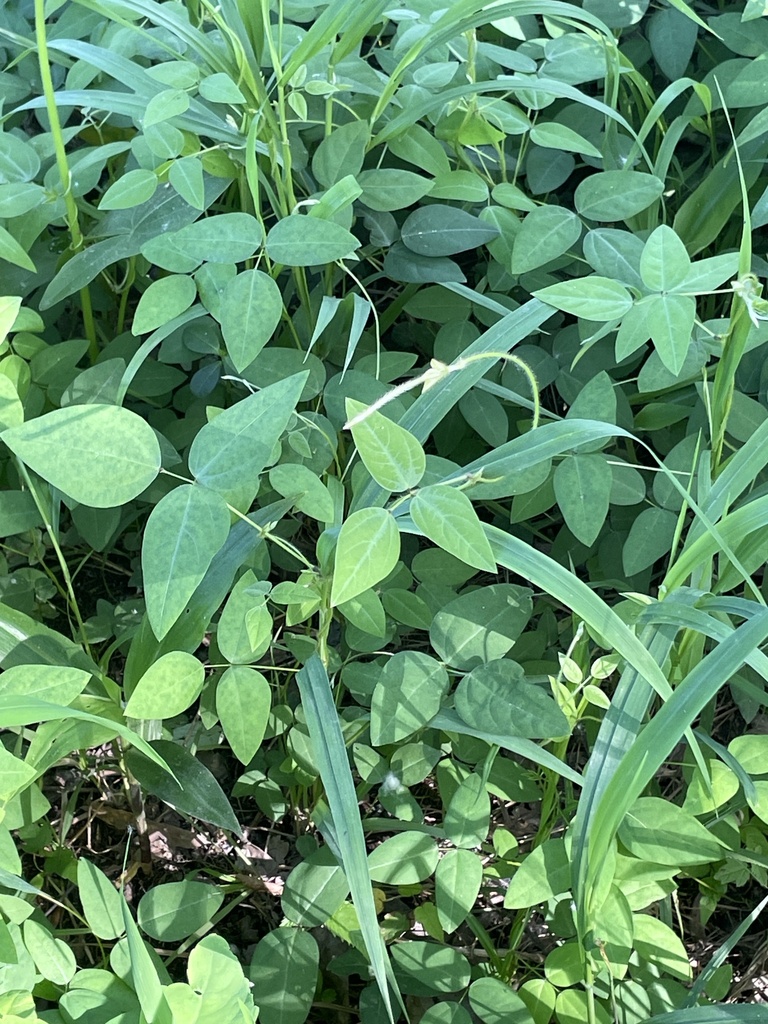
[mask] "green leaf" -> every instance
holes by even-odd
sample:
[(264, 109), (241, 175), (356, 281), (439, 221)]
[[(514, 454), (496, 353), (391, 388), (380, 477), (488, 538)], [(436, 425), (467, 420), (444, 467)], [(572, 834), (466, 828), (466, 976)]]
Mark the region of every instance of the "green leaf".
[(133, 747), (127, 751), (125, 757), (127, 767), (144, 789), (158, 797), (182, 813), (241, 835), (240, 827), (229, 803), (220, 786), (208, 769), (182, 746), (172, 740), (155, 740), (150, 743), (151, 749), (166, 761), (178, 782), (137, 749)]
[(165, 495), (154, 508), (146, 524), (142, 549), (143, 579), (148, 618), (156, 637), (162, 639), (180, 616), (218, 551), (227, 539), (230, 526), (230, 516), (225, 501), (216, 493), (204, 487), (182, 484)]
[(555, 122), (535, 124), (530, 131), (530, 140), (539, 146), (556, 150), (574, 152), (600, 159), (604, 156), (597, 147), (571, 128)]
[(414, 831), (405, 831), (387, 838), (368, 855), (368, 866), (372, 880), (383, 884), (408, 885), (423, 881), (435, 870), (439, 859), (439, 852), (434, 840), (428, 835)]
[(27, 919), (23, 925), (23, 936), (26, 949), (34, 961), (35, 966), (44, 979), (58, 986), (67, 986), (76, 973), (77, 966), (74, 954), (68, 945), (62, 940), (55, 937), (48, 927), (33, 919)]
[(3, 131), (0, 149), (0, 184), (16, 183), (32, 181), (37, 175), (41, 166), (41, 159), (35, 147), (23, 138), (8, 131)]
[(527, 215), (515, 237), (513, 245), (511, 269), (513, 274), (519, 275), (535, 269), (560, 257), (578, 242), (582, 229), (581, 221), (574, 213), (562, 207), (554, 205), (545, 205), (535, 209)]
[(150, 333), (186, 311), (196, 299), (197, 291), (194, 280), (186, 275), (172, 275), (152, 282), (141, 297), (135, 312), (131, 331), (135, 335)]
[(17, 664), (6, 668), (0, 677), (0, 696), (9, 697), (29, 697), (61, 705), (71, 704), (84, 690), (90, 679), (89, 673), (81, 669), (62, 665), (30, 664)]
[(602, 322), (621, 318), (632, 306), (632, 297), (628, 290), (617, 281), (596, 275), (585, 277), (550, 285), (540, 289), (533, 293), (535, 297), (563, 311), (585, 319)]
[(634, 916), (634, 947), (643, 960), (655, 965), (662, 971), (682, 981), (691, 981), (692, 970), (687, 951), (681, 940), (667, 924), (649, 914), (639, 914)]
[(296, 508), (301, 512), (323, 523), (332, 523), (335, 515), (335, 505), (329, 490), (309, 467), (296, 463), (283, 463), (269, 470), (269, 483), (280, 494), (287, 498), (291, 498)]
[(425, 990), (429, 993), (448, 993), (460, 991), (468, 985), (471, 976), (469, 962), (460, 951), (449, 946), (426, 941), (406, 940), (392, 945), (392, 959), (398, 970), (408, 975), (417, 982), (420, 990)]
[(570, 862), (563, 839), (548, 839), (529, 853), (510, 881), (504, 900), (505, 909), (519, 909), (532, 907), (567, 892), (571, 889)]
[(435, 898), (440, 924), (446, 932), (453, 932), (462, 924), (474, 906), (482, 883), (483, 871), (482, 861), (478, 855), (466, 849), (447, 850), (439, 862), (435, 874)]
[(142, 120), (142, 125), (144, 129), (153, 125), (161, 123), (186, 112), (190, 104), (190, 99), (188, 94), (184, 89), (172, 88), (163, 90), (152, 97), (147, 104)]
[(379, 168), (360, 172), (357, 176), (357, 181), (363, 190), (361, 200), (366, 206), (375, 211), (390, 211), (399, 210), (412, 205), (428, 193), (433, 185), (432, 180), (409, 171), (392, 168)]
[(158, 178), (154, 171), (142, 168), (138, 168), (123, 173), (107, 190), (102, 197), (98, 207), (102, 210), (122, 210), (139, 206), (152, 198), (159, 184)]
[(394, 518), (387, 510), (379, 508), (365, 508), (351, 514), (343, 523), (337, 540), (331, 596), (331, 606), (338, 606), (380, 582), (395, 568), (400, 552), (400, 536)]
[(268, 386), (225, 410), (200, 429), (191, 445), (188, 460), (190, 471), (200, 483), (220, 493), (228, 500), (248, 497), (248, 506), (259, 487), (259, 476), (267, 462), (278, 439), (289, 422), (308, 376), (308, 371), (302, 371)]
[(353, 420), (367, 408), (365, 404), (346, 397), (345, 401), (347, 415), (351, 423), (350, 427), (354, 441), (365, 467), (376, 482), (387, 491), (394, 492), (406, 491), (418, 485), (425, 471), (426, 460), (423, 448), (411, 433), (378, 411), (371, 412), (358, 422)]
[[(263, 234), (258, 220), (250, 214), (242, 212), (233, 212), (206, 217), (171, 231), (152, 235), (143, 245), (141, 251), (145, 258), (167, 269), (191, 272), (202, 262), (227, 265), (241, 262), (250, 258), (262, 244)], [(184, 261), (183, 267), (176, 266), (178, 260)]]
[(0, 437), (23, 462), (48, 482), (75, 500), (96, 508), (110, 508), (130, 502), (156, 478), (161, 464), (160, 446), (154, 431), (140, 416), (128, 410), (112, 405), (91, 404), (58, 409), (1, 433)]
[(245, 103), (246, 99), (234, 81), (226, 73), (221, 72), (209, 75), (201, 79), (199, 86), (199, 94), (205, 99), (214, 103), (225, 103), (233, 105)]
[(640, 261), (640, 271), (644, 284), (651, 290), (661, 292), (670, 291), (678, 287), (686, 280), (691, 268), (691, 262), (684, 245), (673, 229), (665, 225), (660, 225), (651, 234), (646, 241)]
[(465, 723), (482, 732), (536, 739), (551, 739), (568, 735), (570, 731), (567, 719), (549, 692), (538, 684), (527, 682), (523, 668), (511, 659), (501, 658), (472, 669), (460, 682), (455, 692), (455, 709)]
[(479, 978), (473, 982), (469, 990), (469, 1002), (472, 1009), (484, 1024), (532, 1024), (534, 1019), (526, 1005), (518, 994), (497, 978), (488, 976)]
[(169, 170), (169, 181), (179, 194), (193, 207), (201, 211), (205, 210), (205, 194), (203, 170), (201, 160), (193, 155), (174, 160)]
[(642, 510), (632, 523), (629, 534), (623, 548), (623, 567), (626, 574), (631, 576), (649, 567), (655, 562), (669, 553), (677, 524), (677, 517), (672, 511), (656, 507), (650, 507)]
[(226, 669), (216, 686), (216, 711), (226, 738), (235, 756), (244, 764), (249, 763), (261, 745), (268, 721), (271, 705), (271, 691), (268, 681), (260, 672), (245, 666), (235, 665)]
[(608, 512), (612, 483), (612, 473), (610, 465), (600, 455), (576, 454), (565, 458), (556, 468), (553, 481), (556, 499), (567, 525), (576, 538), (590, 548), (600, 534)]
[(258, 943), (253, 953), (249, 971), (254, 1001), (259, 1010), (258, 1017), (261, 1024), (302, 1024), (308, 1017), (314, 997), (319, 963), (319, 952), (316, 940), (307, 932), (297, 927), (282, 927), (267, 933)]
[(217, 642), (222, 655), (233, 664), (246, 664), (256, 660), (267, 650), (272, 638), (272, 619), (266, 604), (264, 588), (252, 570), (246, 570), (232, 589), (219, 619), (217, 630)]
[(211, 884), (186, 879), (182, 881), (161, 884), (152, 887), (143, 895), (138, 905), (137, 916), (138, 925), (149, 936), (163, 943), (182, 941), (195, 933), (212, 919), (223, 903), (224, 895), (217, 887)]
[(476, 848), (486, 841), (489, 833), (491, 804), (485, 784), (481, 776), (474, 773), (463, 779), (451, 798), (446, 811), (443, 825), (446, 838), (459, 848)]
[(696, 303), (693, 297), (676, 294), (651, 295), (644, 300), (644, 315), (649, 332), (659, 356), (667, 369), (675, 375), (679, 374), (689, 350), (696, 312)]
[(438, 712), (443, 698), (448, 689), (449, 681), (445, 668), (427, 654), (415, 651), (397, 651), (386, 663), (375, 685), (371, 702), (371, 742), (377, 746), (400, 742), (427, 724)]
[(361, 244), (357, 238), (336, 222), (296, 214), (282, 219), (271, 228), (266, 238), (266, 252), (275, 263), (291, 267), (317, 266), (352, 257)]
[(195, 1019), (196, 1024), (244, 1024), (254, 1019), (257, 1012), (254, 1007), (249, 985), (239, 961), (231, 950), (227, 941), (221, 935), (207, 935), (190, 951), (187, 967), (188, 982), (194, 992), (199, 993), (200, 1004), (186, 1020)]
[(444, 605), (436, 614), (430, 630), (430, 642), (441, 659), (449, 665), (460, 670), (470, 670), (478, 665), (504, 657), (509, 652), (529, 621), (532, 613), (531, 590), (512, 584), (494, 584), (462, 595)]
[(448, 485), (433, 485), (419, 490), (411, 501), (410, 512), (414, 522), (424, 536), (443, 549), (471, 566), (496, 574), (496, 563), (479, 519), (470, 500), (463, 491)]
[(293, 923), (308, 928), (320, 927), (337, 911), (349, 894), (349, 886), (342, 869), (329, 847), (323, 846), (312, 853), (292, 870), (286, 880), (281, 902), (284, 915)]
[(25, 250), (11, 233), (5, 227), (0, 227), (0, 259), (5, 260), (16, 266), (32, 272), (33, 274), (37, 272), (36, 267)]
[(312, 158), (312, 170), (319, 183), (327, 189), (347, 174), (355, 176), (359, 173), (362, 167), (368, 142), (370, 137), (367, 120), (353, 120), (336, 128), (320, 142)]
[(499, 236), (499, 231), (495, 226), (487, 223), (459, 208), (440, 204), (430, 204), (416, 210), (408, 216), (401, 229), (401, 240), (411, 251), (424, 256), (440, 257), (477, 248)]
[(590, 175), (579, 184), (574, 195), (575, 206), (579, 214), (589, 219), (608, 222), (626, 220), (643, 211), (661, 196), (664, 190), (664, 183), (654, 175), (643, 172), (628, 170), (608, 170)]
[(691, 814), (675, 804), (657, 797), (642, 797), (631, 806), (619, 828), (618, 835), (624, 847), (637, 858), (658, 864), (681, 866), (717, 862), (725, 857), (724, 845), (703, 825)]
[(205, 679), (205, 671), (201, 662), (194, 656), (182, 651), (170, 651), (158, 659), (139, 680), (125, 708), (125, 715), (139, 719), (165, 719), (175, 717), (188, 709), (200, 695)]
[(119, 938), (125, 931), (121, 907), (121, 898), (118, 891), (109, 879), (100, 869), (85, 858), (79, 857), (77, 864), (77, 881), (79, 896), (88, 925), (94, 934), (100, 938), (107, 940)]
[(228, 353), (238, 373), (242, 373), (256, 357), (270, 339), (278, 325), (283, 313), (283, 304), (280, 289), (271, 277), (259, 270), (249, 270), (239, 274), (227, 283), (221, 299), (221, 312), (219, 318)]
[(446, 151), (433, 134), (420, 124), (411, 125), (402, 133), (388, 141), (388, 148), (398, 158), (435, 176), (450, 172), (451, 166)]

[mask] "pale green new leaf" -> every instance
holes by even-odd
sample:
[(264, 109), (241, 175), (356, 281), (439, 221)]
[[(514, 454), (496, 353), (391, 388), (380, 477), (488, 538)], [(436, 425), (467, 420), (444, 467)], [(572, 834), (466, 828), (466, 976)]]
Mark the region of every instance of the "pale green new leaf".
[(184, 484), (169, 492), (154, 508), (146, 524), (142, 549), (142, 565), (147, 614), (155, 636), (161, 641), (181, 614), (209, 567), (213, 558), (227, 539), (230, 525), (230, 515), (224, 500), (219, 494), (204, 487)]
[(155, 479), (161, 466), (160, 446), (154, 431), (147, 422), (135, 413), (114, 405), (88, 404), (58, 409), (0, 433), (0, 439), (30, 468), (48, 482), (78, 502), (97, 508), (111, 508), (131, 501)]
[(419, 490), (411, 501), (410, 514), (421, 532), (439, 547), (472, 566), (491, 573), (496, 573), (496, 563), (481, 523), (470, 500), (464, 492), (448, 485), (433, 485)]
[(405, 491), (417, 486), (424, 473), (426, 462), (424, 450), (413, 434), (378, 411), (369, 412), (356, 423), (356, 418), (367, 409), (365, 404), (346, 398), (346, 411), (350, 421), (350, 429), (362, 461), (373, 479), (385, 490), (395, 492)]
[(388, 511), (378, 508), (367, 508), (355, 512), (348, 516), (341, 528), (337, 541), (331, 599), (332, 606), (338, 606), (380, 582), (395, 568), (400, 552), (400, 536), (394, 519)]

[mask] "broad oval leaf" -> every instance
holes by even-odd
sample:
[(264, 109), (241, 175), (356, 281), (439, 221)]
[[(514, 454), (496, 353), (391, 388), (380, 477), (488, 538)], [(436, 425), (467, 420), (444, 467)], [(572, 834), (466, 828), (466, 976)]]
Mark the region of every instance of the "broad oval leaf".
[(319, 951), (316, 941), (310, 933), (300, 928), (286, 927), (276, 929), (266, 934), (257, 944), (252, 957), (249, 973), (254, 1001), (259, 1011), (258, 1018), (261, 1024), (304, 1024), (311, 1008), (315, 992), (319, 962)]
[(561, 256), (578, 242), (582, 228), (581, 220), (571, 211), (556, 205), (545, 205), (535, 209), (527, 215), (515, 237), (512, 250), (511, 273), (518, 275), (537, 268)]
[(424, 256), (447, 256), (481, 246), (499, 236), (499, 230), (493, 225), (487, 223), (459, 208), (438, 204), (430, 204), (414, 211), (406, 220), (401, 229), (401, 240), (411, 251)]
[(429, 877), (436, 868), (439, 858), (439, 852), (434, 839), (425, 833), (405, 831), (387, 838), (368, 855), (368, 865), (371, 877), (374, 881), (386, 884), (399, 885), (413, 884)]
[(248, 764), (260, 746), (267, 726), (271, 705), (271, 690), (266, 677), (256, 670), (243, 665), (233, 665), (226, 669), (216, 687), (216, 710), (227, 741), (236, 757), (244, 764)]
[(470, 500), (465, 493), (449, 485), (433, 485), (419, 490), (412, 500), (410, 507), (411, 517), (420, 531), (434, 543), (470, 566), (496, 574), (496, 562), (481, 523)]
[(628, 170), (610, 170), (595, 173), (584, 179), (575, 190), (574, 200), (578, 213), (588, 219), (606, 222), (625, 220), (643, 211), (661, 196), (664, 190), (664, 183), (654, 175), (643, 172)]
[(596, 275), (592, 275), (547, 286), (532, 293), (537, 298), (563, 311), (585, 319), (601, 322), (618, 319), (631, 309), (633, 302), (631, 294), (623, 285), (614, 280)]
[[(261, 226), (256, 218), (249, 213), (220, 213), (213, 217), (206, 217), (172, 231), (162, 233), (142, 247), (141, 254), (165, 267), (164, 256), (167, 251), (174, 258), (182, 256), (194, 262), (196, 267), (201, 263), (241, 263), (253, 255), (261, 244), (263, 237)], [(185, 159), (173, 165), (185, 164)]]
[(371, 742), (377, 746), (399, 742), (427, 724), (438, 713), (443, 697), (448, 690), (449, 680), (445, 668), (435, 659), (424, 653), (416, 651), (398, 651), (387, 661), (375, 685), (371, 703)]
[(387, 491), (402, 492), (418, 485), (426, 469), (426, 458), (422, 446), (410, 432), (378, 411), (368, 412), (366, 416), (355, 423), (356, 418), (367, 409), (367, 405), (350, 398), (346, 398), (346, 410), (353, 438), (365, 467), (376, 482)]
[(435, 615), (430, 631), (430, 642), (441, 659), (451, 666), (461, 670), (469, 670), (479, 665), (505, 656), (523, 631), (532, 614), (532, 590), (512, 584), (494, 584), (461, 595), (448, 603)]
[(205, 678), (205, 671), (201, 662), (191, 654), (183, 651), (170, 651), (158, 659), (144, 674), (137, 684), (125, 708), (125, 715), (139, 719), (165, 719), (174, 717), (188, 709), (201, 693)]
[(399, 210), (409, 206), (416, 202), (429, 192), (433, 184), (431, 180), (410, 171), (393, 168), (378, 168), (364, 171), (357, 175), (357, 182), (362, 188), (361, 202), (371, 209), (380, 212)]
[(131, 330), (134, 335), (149, 333), (164, 325), (187, 310), (194, 302), (197, 292), (194, 280), (186, 275), (173, 274), (152, 282), (142, 295), (136, 309)]
[(364, 508), (349, 515), (341, 528), (337, 541), (331, 596), (331, 606), (340, 605), (380, 582), (395, 568), (400, 552), (400, 536), (394, 518), (387, 510), (380, 508)]
[(95, 508), (109, 508), (129, 503), (156, 478), (161, 466), (160, 446), (154, 431), (141, 417), (130, 411), (114, 405), (89, 404), (59, 409), (2, 432), (0, 437), (23, 462), (49, 483), (77, 501)]
[(466, 724), (482, 732), (508, 736), (520, 736), (531, 739), (550, 739), (567, 735), (570, 731), (567, 719), (551, 695), (539, 685), (527, 682), (522, 666), (505, 657), (475, 668), (463, 678), (456, 689), (455, 698), (456, 711)]
[(217, 491), (229, 500), (233, 498), (247, 501), (248, 506), (259, 488), (259, 476), (268, 460), (273, 448), (289, 421), (308, 377), (308, 371), (303, 371), (272, 384), (223, 411), (199, 431), (191, 446), (188, 459), (189, 469), (199, 482)]
[(212, 559), (226, 541), (230, 526), (230, 515), (225, 501), (220, 495), (204, 487), (184, 484), (171, 491), (158, 502), (147, 521), (142, 548), (142, 565), (147, 614), (153, 631), (158, 639), (162, 639), (180, 616), (211, 563)]
[(270, 229), (266, 241), (266, 252), (275, 263), (292, 267), (315, 266), (329, 263), (352, 256), (360, 245), (357, 238), (336, 222), (297, 214), (282, 219)]
[(660, 225), (651, 233), (644, 246), (640, 261), (640, 271), (644, 284), (651, 290), (660, 292), (669, 291), (680, 286), (689, 274), (691, 266), (690, 258), (684, 244), (674, 230), (666, 225)]
[(224, 894), (214, 885), (186, 879), (179, 882), (172, 882), (153, 886), (141, 898), (137, 912), (138, 925), (146, 934), (161, 942), (178, 942), (188, 937), (210, 921), (223, 903)]
[(599, 455), (575, 454), (564, 459), (557, 467), (554, 474), (554, 488), (556, 499), (568, 527), (577, 539), (587, 547), (591, 547), (602, 529), (608, 512), (612, 485), (612, 471), (607, 461)]
[(242, 372), (256, 357), (270, 339), (280, 321), (283, 311), (282, 295), (278, 286), (270, 276), (259, 270), (247, 270), (230, 280), (224, 290), (221, 301), (221, 310), (219, 318), (228, 353), (238, 373)]
[(478, 855), (466, 849), (448, 850), (438, 864), (435, 874), (435, 900), (440, 923), (446, 932), (453, 932), (461, 925), (474, 905), (482, 883), (483, 869), (482, 862)]

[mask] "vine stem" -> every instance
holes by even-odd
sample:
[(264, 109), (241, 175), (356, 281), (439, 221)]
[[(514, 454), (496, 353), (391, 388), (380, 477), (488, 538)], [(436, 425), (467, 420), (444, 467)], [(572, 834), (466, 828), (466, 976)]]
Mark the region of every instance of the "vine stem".
[[(71, 177), (55, 95), (55, 90), (51, 72), (47, 39), (44, 0), (34, 0), (35, 31), (39, 68), (54, 148), (55, 157), (64, 198), (66, 211), (65, 217), (70, 235), (70, 248), (73, 254), (82, 250), (84, 246), (84, 238), (80, 228), (78, 211), (75, 199), (71, 189)], [(89, 289), (87, 286), (80, 290), (81, 308), (86, 336), (89, 342), (89, 356), (93, 363), (98, 356), (99, 350)]]

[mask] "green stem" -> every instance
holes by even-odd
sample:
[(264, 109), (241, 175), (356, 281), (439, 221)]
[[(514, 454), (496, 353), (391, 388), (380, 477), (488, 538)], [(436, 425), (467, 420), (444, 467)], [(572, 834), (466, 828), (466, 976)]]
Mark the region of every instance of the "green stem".
[[(69, 231), (71, 242), (70, 247), (73, 254), (81, 251), (84, 246), (84, 239), (80, 227), (76, 202), (71, 190), (71, 176), (56, 102), (54, 85), (51, 72), (47, 42), (44, 0), (34, 0), (35, 30), (39, 67), (56, 160), (66, 211), (65, 217)], [(89, 355), (92, 362), (97, 359), (99, 352), (89, 288), (85, 287), (80, 290), (81, 308), (86, 336), (89, 342)]]

